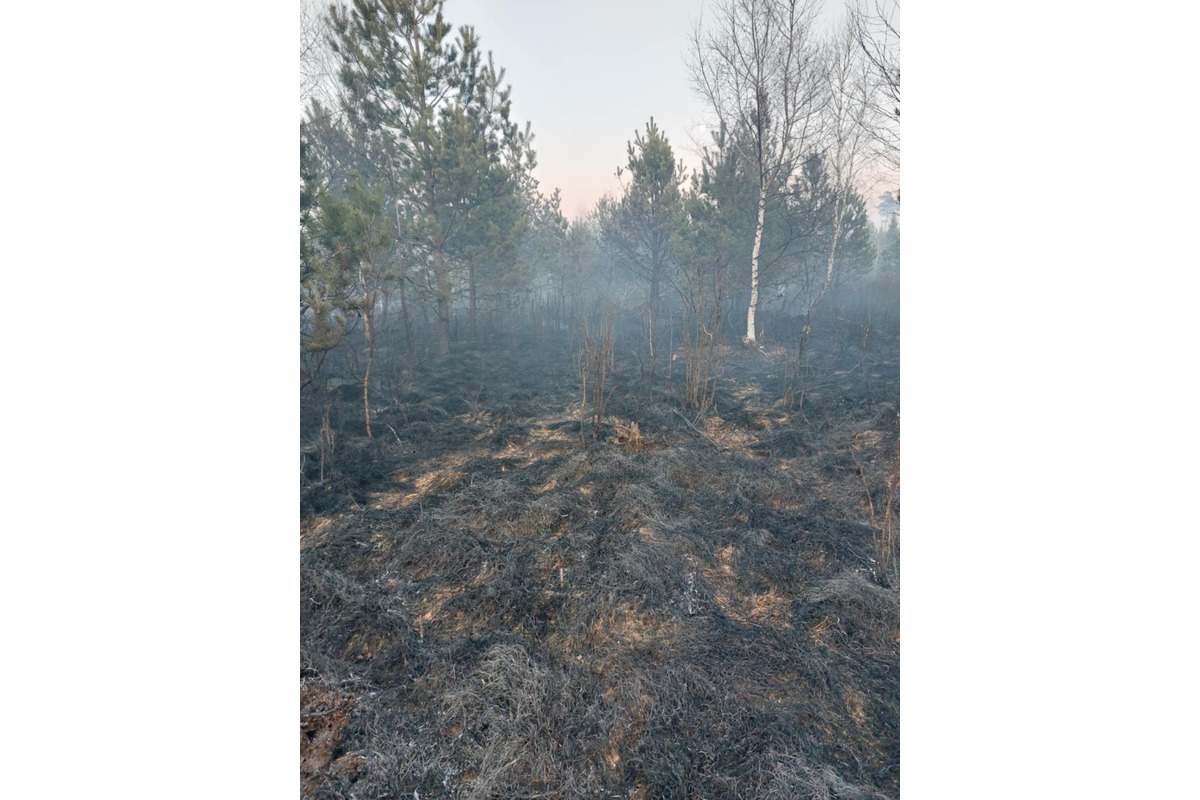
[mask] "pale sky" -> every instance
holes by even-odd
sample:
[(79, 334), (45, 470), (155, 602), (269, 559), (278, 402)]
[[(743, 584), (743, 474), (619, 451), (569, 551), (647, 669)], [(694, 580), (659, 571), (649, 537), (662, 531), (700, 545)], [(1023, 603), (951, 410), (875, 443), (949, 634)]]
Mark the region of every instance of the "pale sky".
[(701, 10), (702, 0), (617, 0), (601, 3), (542, 0), (446, 0), (445, 15), (455, 25), (474, 24), (484, 49), (493, 50), (497, 64), (506, 67), (506, 80), (513, 85), (513, 113), (519, 121), (531, 120), (539, 166), (536, 173), (546, 193), (561, 187), (563, 212), (569, 218), (588, 212), (604, 192), (619, 190), (615, 169), (626, 164), (626, 145), (653, 115), (680, 157), (692, 165), (697, 160), (684, 150), (690, 146), (688, 136), (705, 118), (705, 109), (691, 94), (684, 58), (689, 33)]
[[(535, 174), (547, 196), (556, 187), (561, 189), (563, 213), (570, 219), (587, 213), (604, 193), (620, 191), (615, 169), (626, 166), (626, 146), (652, 117), (688, 168), (698, 165), (692, 141), (709, 141), (701, 126), (709, 114), (692, 93), (685, 58), (689, 37), (705, 5), (704, 0), (610, 0), (603, 2), (552, 0), (446, 0), (444, 14), (455, 30), (466, 23), (475, 26), (484, 51), (492, 50), (497, 66), (506, 69), (505, 82), (512, 86), (513, 118), (522, 126), (531, 120), (538, 165)], [(824, 24), (831, 24), (844, 14), (844, 0), (825, 0)], [(874, 197), (867, 196), (868, 209), (874, 207)]]
[[(497, 65), (506, 67), (506, 81), (513, 86), (513, 116), (521, 123), (531, 120), (539, 166), (535, 173), (545, 193), (561, 188), (563, 213), (569, 218), (587, 213), (604, 193), (620, 190), (614, 171), (627, 163), (626, 146), (652, 117), (687, 167), (697, 166), (691, 138), (708, 142), (700, 126), (709, 114), (692, 93), (685, 58), (689, 37), (705, 6), (704, 0), (609, 0), (605, 2), (565, 2), (561, 0), (446, 0), (445, 16), (456, 27), (471, 23), (480, 36), (482, 49), (493, 51)], [(842, 14), (845, 0), (826, 0), (826, 18)]]

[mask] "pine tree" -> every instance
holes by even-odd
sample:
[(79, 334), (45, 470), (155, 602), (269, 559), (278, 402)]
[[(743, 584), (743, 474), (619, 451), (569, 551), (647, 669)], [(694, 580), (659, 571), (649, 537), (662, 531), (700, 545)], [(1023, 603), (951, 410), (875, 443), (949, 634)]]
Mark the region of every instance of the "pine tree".
[(302, 388), (316, 380), (327, 353), (338, 345), (345, 333), (348, 320), (347, 313), (353, 277), (339, 260), (336, 250), (329, 250), (322, 233), (322, 210), (327, 201), (325, 188), (320, 179), (320, 167), (312, 143), (302, 131), (300, 143), (300, 315)]
[(688, 406), (697, 411), (705, 411), (713, 401), (719, 368), (718, 346), (724, 322), (723, 314), (729, 268), (737, 253), (741, 253), (754, 221), (745, 211), (753, 206), (743, 201), (754, 194), (754, 186), (738, 174), (738, 159), (722, 131), (714, 136), (715, 148), (707, 148), (703, 153), (700, 173), (693, 175), (689, 189), (683, 195), (683, 213), (677, 232), (675, 245), (678, 261), (675, 284), (684, 308), (683, 340), (685, 359), (685, 396)]
[(627, 147), (629, 182), (619, 202), (604, 204), (602, 216), (605, 240), (612, 250), (617, 264), (627, 269), (646, 287), (651, 360), (655, 357), (655, 337), (662, 304), (662, 293), (674, 267), (673, 237), (682, 209), (680, 186), (683, 180), (683, 162), (676, 162), (669, 142), (657, 127), (652, 117), (646, 126), (645, 137), (638, 132)]
[(324, 198), (320, 231), (323, 246), (330, 254), (327, 260), (350, 291), (343, 295), (341, 308), (362, 318), (367, 349), (367, 360), (362, 378), (362, 390), (366, 435), (371, 437), (370, 379), (376, 353), (377, 311), (385, 285), (392, 277), (394, 243), (386, 193), (382, 187), (369, 185), (360, 176), (354, 175), (340, 194), (330, 194)]
[(515, 175), (533, 163), (530, 137), (510, 121), (510, 89), (500, 87), (504, 72), (496, 70), (489, 56), (485, 67), (473, 28), (463, 26), (455, 40), (450, 40), (451, 27), (443, 15), (443, 0), (354, 0), (353, 9), (331, 8), (333, 46), (342, 61), (343, 105), (365, 157), (387, 182), (394, 204), (396, 236), (409, 246), (399, 249), (422, 259), (419, 267), (428, 269), (439, 324), (441, 353), (448, 353), (455, 259), (466, 260), (472, 307), (476, 282), (476, 260), (482, 250), (505, 252), (522, 225), (514, 197), (520, 184)]

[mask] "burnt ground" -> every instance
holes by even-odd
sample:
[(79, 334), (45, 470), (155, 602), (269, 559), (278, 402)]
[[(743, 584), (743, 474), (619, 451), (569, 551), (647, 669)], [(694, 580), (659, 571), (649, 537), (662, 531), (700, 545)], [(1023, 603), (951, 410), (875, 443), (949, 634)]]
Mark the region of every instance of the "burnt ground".
[[(301, 657), (301, 783), (304, 796), (428, 798), (874, 798), (899, 796), (899, 561), (888, 571), (877, 543), (899, 527), (899, 335), (829, 321), (811, 338), (803, 404), (783, 402), (796, 354), (784, 335), (758, 349), (726, 348), (714, 406), (702, 419), (682, 407), (683, 356), (650, 378), (634, 356), (635, 338), (618, 336), (608, 412), (597, 441), (581, 439), (578, 337), (564, 331), (501, 337), (378, 375), (372, 440), (365, 437), (355, 385), (302, 398)], [(326, 410), (334, 443), (322, 477), (317, 436)]]

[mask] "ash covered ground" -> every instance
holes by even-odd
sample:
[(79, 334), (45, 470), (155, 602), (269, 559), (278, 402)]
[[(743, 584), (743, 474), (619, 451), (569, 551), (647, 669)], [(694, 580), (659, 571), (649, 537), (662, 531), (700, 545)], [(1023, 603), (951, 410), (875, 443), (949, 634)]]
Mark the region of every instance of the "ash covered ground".
[(574, 329), (499, 334), (457, 344), (447, 359), (418, 353), (372, 383), (372, 438), (365, 437), (361, 387), (328, 364), (322, 381), (302, 392), (301, 561), (301, 784), (305, 797), (533, 798), (874, 798), (899, 796), (899, 329), (848, 321), (834, 308), (816, 326), (797, 357), (798, 322), (780, 318), (761, 347), (723, 346), (713, 353), (720, 371), (711, 406), (701, 413), (683, 403), (684, 352), (670, 347), (649, 370), (634, 322), (615, 326), (605, 411), (597, 423), (583, 392), (584, 341)]

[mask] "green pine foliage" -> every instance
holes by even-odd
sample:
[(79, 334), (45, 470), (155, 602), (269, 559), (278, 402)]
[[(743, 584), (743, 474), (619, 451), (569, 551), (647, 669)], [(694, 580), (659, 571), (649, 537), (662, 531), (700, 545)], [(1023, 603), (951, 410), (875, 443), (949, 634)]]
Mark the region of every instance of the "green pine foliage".
[[(301, 189), (300, 196), (300, 299), (302, 352), (308, 353), (325, 353), (339, 344), (347, 326), (353, 276), (347, 270), (336, 249), (330, 249), (326, 229), (326, 209), (336, 204), (328, 196), (318, 176), (318, 166), (312, 145), (302, 133), (300, 152)], [(318, 360), (310, 371), (313, 375), (320, 365)]]
[[(655, 351), (655, 333), (662, 306), (662, 295), (672, 277), (676, 265), (674, 237), (683, 209), (680, 187), (684, 179), (682, 162), (676, 162), (670, 143), (651, 118), (643, 135), (637, 132), (627, 147), (628, 182), (621, 199), (602, 203), (600, 210), (604, 241), (617, 265), (629, 271), (646, 290), (651, 356)], [(624, 170), (618, 170), (618, 177), (623, 176)]]
[(435, 306), (444, 352), (448, 350), (450, 307), (463, 289), (469, 297), (472, 318), (481, 295), (489, 286), (501, 289), (520, 283), (518, 251), (528, 226), (529, 172), (536, 163), (528, 130), (522, 132), (511, 118), (511, 88), (503, 84), (504, 71), (496, 67), (490, 53), (484, 56), (474, 29), (463, 25), (455, 37), (439, 0), (355, 0), (353, 7), (331, 8), (332, 48), (341, 60), (342, 109), (361, 177), (386, 189), (398, 257), (403, 263), (402, 281)]
[[(529, 125), (522, 130), (512, 118), (512, 89), (471, 25), (454, 27), (446, 17), (444, 0), (354, 0), (348, 5), (331, 5), (326, 16), (330, 50), (337, 61), (340, 95), (332, 108), (313, 99), (301, 127), (301, 331), (303, 352), (324, 353), (335, 347), (378, 305), (386, 315), (402, 315), (412, 353), (412, 324), (432, 323), (439, 332), (442, 354), (448, 352), (452, 317), (469, 312), (472, 334), (479, 315), (527, 307), (556, 315), (561, 324), (599, 292), (622, 298), (631, 283), (643, 292), (652, 353), (663, 315), (748, 304), (760, 188), (759, 142), (752, 124), (728, 118), (701, 153), (700, 169), (688, 181), (667, 136), (652, 117), (626, 146), (620, 196), (603, 199), (588, 217), (567, 222), (558, 192), (543, 193), (532, 173), (537, 161)], [(898, 271), (898, 227), (881, 239), (872, 230), (861, 196), (835, 188), (819, 150), (784, 160), (766, 195), (758, 270), (760, 304), (798, 314), (822, 291), (830, 258), (835, 286), (867, 274), (874, 263)]]

